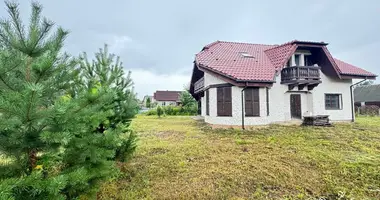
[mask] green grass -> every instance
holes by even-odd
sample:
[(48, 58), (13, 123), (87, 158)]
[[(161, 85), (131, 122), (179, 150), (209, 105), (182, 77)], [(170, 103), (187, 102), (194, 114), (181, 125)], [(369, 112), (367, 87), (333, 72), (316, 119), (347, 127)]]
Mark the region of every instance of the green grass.
[(122, 166), (123, 175), (118, 179), (105, 183), (98, 195), (98, 199), (316, 199), (322, 197), (329, 199), (380, 199), (380, 118), (363, 117), (358, 119), (356, 123), (336, 124), (332, 127), (309, 127), (273, 125), (245, 131), (234, 129), (212, 129), (205, 125), (197, 123), (189, 117), (165, 117), (160, 119), (154, 116), (139, 116), (131, 124), (140, 136), (139, 146), (135, 155), (131, 162)]

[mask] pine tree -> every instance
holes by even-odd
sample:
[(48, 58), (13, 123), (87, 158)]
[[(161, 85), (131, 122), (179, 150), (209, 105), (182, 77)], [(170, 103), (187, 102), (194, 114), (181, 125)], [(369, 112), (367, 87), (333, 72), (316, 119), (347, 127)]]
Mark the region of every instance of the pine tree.
[[(127, 125), (135, 111), (130, 109), (134, 107), (129, 104), (118, 105), (119, 98), (131, 99), (135, 98), (132, 90), (115, 90), (107, 83), (91, 82), (85, 87), (81, 84), (83, 69), (81, 61), (61, 52), (66, 37), (68, 32), (59, 27), (52, 33), (54, 23), (41, 17), (42, 6), (36, 3), (32, 3), (32, 12), (29, 25), (26, 29), (20, 18), (17, 4), (6, 2), (10, 19), (1, 20), (0, 27), (0, 154), (12, 160), (0, 167), (0, 199), (73, 199), (85, 194), (92, 195), (96, 192), (99, 183), (118, 174), (115, 160), (120, 151), (131, 151), (135, 148), (134, 139), (130, 134), (126, 137), (124, 133)], [(100, 125), (114, 118), (118, 119), (110, 128), (99, 131)], [(130, 82), (120, 82), (121, 88), (130, 86)]]
[(146, 101), (146, 107), (149, 108), (151, 107), (151, 100), (149, 96)]
[(113, 112), (106, 121), (102, 122), (99, 126), (98, 131), (102, 132), (108, 129), (113, 129), (121, 124), (123, 124), (126, 129), (124, 129), (124, 138), (122, 138), (123, 143), (117, 151), (116, 158), (120, 161), (125, 161), (131, 154), (136, 147), (132, 145), (136, 140), (136, 136), (131, 129), (127, 129), (133, 117), (138, 113), (139, 107), (137, 99), (133, 89), (133, 83), (131, 77), (131, 72), (125, 75), (120, 57), (114, 55), (108, 52), (108, 46), (105, 44), (103, 49), (101, 48), (95, 55), (95, 59), (90, 62), (87, 56), (87, 53), (83, 53), (81, 57), (81, 65), (80, 63), (81, 70), (79, 84), (86, 90), (92, 90), (97, 87), (100, 86), (108, 88), (116, 93), (113, 100), (108, 104), (103, 105), (103, 110), (112, 110)]
[(180, 101), (182, 105), (182, 112), (193, 115), (194, 114), (198, 113), (197, 112), (198, 107), (197, 102), (187, 90), (184, 90), (180, 95)]

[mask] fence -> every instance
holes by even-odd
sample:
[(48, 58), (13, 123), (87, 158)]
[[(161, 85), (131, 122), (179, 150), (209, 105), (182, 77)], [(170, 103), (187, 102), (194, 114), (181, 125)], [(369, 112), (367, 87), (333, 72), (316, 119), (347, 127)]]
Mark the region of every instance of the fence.
[(380, 107), (375, 105), (366, 105), (362, 106), (355, 106), (355, 109), (356, 115), (360, 115), (375, 116), (379, 116), (380, 114)]

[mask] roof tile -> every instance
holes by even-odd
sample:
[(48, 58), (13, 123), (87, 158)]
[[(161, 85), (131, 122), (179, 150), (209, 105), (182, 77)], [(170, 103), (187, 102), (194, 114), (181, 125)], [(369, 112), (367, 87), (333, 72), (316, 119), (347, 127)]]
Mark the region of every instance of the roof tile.
[[(296, 49), (298, 44), (312, 44), (323, 45), (323, 49), (328, 49), (324, 46), (328, 43), (320, 42), (302, 41), (294, 40), (293, 41), (280, 45), (272, 45), (256, 44), (232, 42), (217, 41), (205, 46), (200, 53), (196, 54), (195, 62), (213, 71), (219, 72), (221, 74), (234, 79), (242, 81), (265, 81), (272, 82), (276, 71), (284, 66), (287, 60)], [(377, 76), (360, 68), (359, 68), (336, 59), (331, 59), (334, 65), (341, 74), (368, 76)], [(252, 54), (253, 58), (243, 56), (242, 53)], [(328, 53), (329, 58), (333, 57)]]

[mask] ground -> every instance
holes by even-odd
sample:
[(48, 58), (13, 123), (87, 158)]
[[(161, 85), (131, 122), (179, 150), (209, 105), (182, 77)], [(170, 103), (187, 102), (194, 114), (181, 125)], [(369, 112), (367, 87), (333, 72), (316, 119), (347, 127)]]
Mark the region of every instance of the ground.
[(122, 176), (104, 184), (98, 195), (99, 199), (308, 199), (312, 198), (339, 199), (380, 199), (380, 117), (363, 117), (358, 119), (356, 123), (335, 124), (334, 127), (301, 127), (297, 125), (272, 125), (264, 127), (257, 127), (251, 130), (243, 131), (235, 129), (211, 129), (206, 125), (195, 121), (188, 117), (174, 117), (138, 116), (133, 122), (132, 126), (140, 137), (139, 146), (133, 159), (122, 167)]

